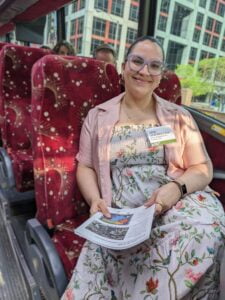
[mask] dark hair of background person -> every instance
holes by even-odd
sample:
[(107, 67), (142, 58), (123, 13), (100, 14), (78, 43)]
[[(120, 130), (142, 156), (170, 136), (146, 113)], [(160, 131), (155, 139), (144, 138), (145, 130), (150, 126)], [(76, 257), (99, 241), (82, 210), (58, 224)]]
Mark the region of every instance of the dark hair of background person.
[(98, 46), (94, 49), (93, 57), (96, 58), (96, 54), (100, 51), (106, 51), (111, 52), (115, 60), (116, 60), (116, 54), (114, 50), (110, 45), (106, 44), (102, 44)]
[(59, 54), (60, 48), (62, 46), (66, 47), (68, 50), (67, 56), (68, 55), (76, 55), (75, 49), (74, 48), (69, 42), (65, 41), (61, 41), (57, 43), (52, 50), (57, 54)]
[(135, 40), (130, 46), (127, 51), (125, 59), (126, 62), (128, 56), (131, 52), (134, 47), (134, 46), (140, 42), (147, 40), (151, 41), (151, 42), (155, 43), (161, 48), (163, 56), (163, 60), (165, 59), (165, 55), (164, 50), (160, 42), (155, 38), (151, 36), (146, 35), (141, 37), (140, 37)]
[(40, 48), (42, 49), (46, 49), (51, 50), (51, 48), (50, 47), (46, 45), (42, 45)]

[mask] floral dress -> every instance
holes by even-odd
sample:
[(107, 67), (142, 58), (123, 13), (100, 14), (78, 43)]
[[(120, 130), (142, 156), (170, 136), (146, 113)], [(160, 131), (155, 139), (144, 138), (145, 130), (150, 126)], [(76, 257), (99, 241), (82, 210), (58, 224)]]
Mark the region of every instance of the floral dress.
[[(149, 239), (137, 246), (124, 250), (110, 250), (87, 241), (84, 245), (72, 278), (62, 298), (69, 300), (122, 300), (126, 299), (133, 300), (141, 300), (150, 299), (155, 300), (200, 299), (217, 300), (219, 296), (219, 270), (224, 248), (225, 218), (223, 209), (217, 198), (211, 193), (204, 191), (199, 191), (186, 196), (167, 212), (155, 218)], [(143, 204), (157, 188), (172, 180), (166, 174), (167, 166), (165, 160), (164, 147), (151, 147), (148, 140), (145, 130), (146, 125), (116, 125), (111, 140), (111, 167), (112, 189), (113, 199), (111, 204), (115, 207), (137, 207)]]

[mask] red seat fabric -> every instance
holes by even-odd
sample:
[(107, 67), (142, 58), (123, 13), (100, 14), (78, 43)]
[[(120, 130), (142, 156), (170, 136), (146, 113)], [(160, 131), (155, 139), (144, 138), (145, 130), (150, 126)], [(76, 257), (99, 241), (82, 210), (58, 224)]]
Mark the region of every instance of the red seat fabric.
[(164, 99), (165, 99), (176, 104), (181, 105), (181, 86), (180, 81), (178, 77), (173, 71), (167, 70), (163, 73), (163, 75), (160, 84), (156, 90), (155, 91), (156, 94)]
[(31, 70), (34, 63), (43, 56), (50, 52), (49, 51), (33, 48), (7, 44), (3, 48), (0, 54), (0, 114), (2, 123), (1, 130), (3, 146), (9, 154), (12, 160), (13, 169), (15, 178), (16, 186), (19, 191), (25, 191), (33, 188), (33, 179), (31, 147), (31, 122), (30, 117), (31, 95)]
[(84, 221), (89, 216), (89, 211), (76, 186), (75, 176), (76, 168), (76, 163), (75, 156), (78, 151), (80, 131), (84, 119), (88, 113), (89, 109), (119, 94), (120, 93), (119, 78), (118, 74), (113, 66), (90, 58), (72, 57), (65, 57), (54, 55), (49, 55), (44, 57), (36, 63), (33, 69), (33, 82), (32, 117), (34, 128), (33, 139), (34, 161), (35, 187), (37, 211), (37, 218), (43, 224), (55, 228), (53, 240), (69, 277), (75, 264), (84, 240), (74, 235), (73, 229)]

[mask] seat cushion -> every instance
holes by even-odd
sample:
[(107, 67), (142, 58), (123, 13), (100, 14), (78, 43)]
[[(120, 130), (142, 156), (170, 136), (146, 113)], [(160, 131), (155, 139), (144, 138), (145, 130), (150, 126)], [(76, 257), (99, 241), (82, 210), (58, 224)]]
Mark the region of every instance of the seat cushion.
[(17, 190), (21, 191), (21, 192), (33, 189), (34, 185), (33, 172), (33, 158), (32, 151), (31, 149), (27, 149), (14, 151), (10, 151), (10, 149), (7, 150), (12, 161), (13, 171)]

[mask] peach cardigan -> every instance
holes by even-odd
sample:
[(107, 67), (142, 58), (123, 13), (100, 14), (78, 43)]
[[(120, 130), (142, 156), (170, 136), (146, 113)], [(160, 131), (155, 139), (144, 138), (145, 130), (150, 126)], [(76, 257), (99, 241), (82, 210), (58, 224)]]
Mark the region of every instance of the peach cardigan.
[[(108, 206), (111, 206), (111, 189), (110, 166), (110, 142), (112, 135), (114, 125), (119, 121), (120, 103), (125, 93), (123, 93), (110, 100), (90, 110), (85, 120), (81, 131), (79, 152), (76, 157), (79, 162), (89, 167), (94, 169), (97, 175), (100, 191), (102, 198), (106, 200)], [(167, 175), (174, 179), (182, 175), (187, 168), (194, 165), (204, 163), (210, 159), (206, 151), (202, 137), (196, 124), (189, 112), (180, 106), (169, 102), (161, 98), (155, 94), (153, 94), (156, 101), (156, 115), (161, 125), (169, 124), (173, 128), (177, 142), (165, 145), (165, 156), (168, 167), (167, 170)]]

